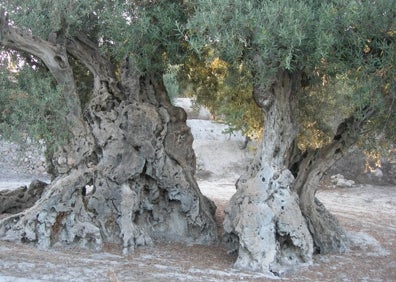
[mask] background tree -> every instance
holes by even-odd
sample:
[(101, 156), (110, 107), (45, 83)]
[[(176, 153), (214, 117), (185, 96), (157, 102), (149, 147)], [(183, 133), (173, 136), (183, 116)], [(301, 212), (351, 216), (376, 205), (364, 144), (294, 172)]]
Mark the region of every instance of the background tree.
[[(175, 28), (175, 22), (185, 23), (187, 11), (180, 1), (37, 1), (0, 1), (0, 44), (5, 52), (16, 54), (14, 58), (33, 58), (34, 64), (17, 65), (18, 71), (11, 77), (6, 64), (2, 64), (3, 80), (9, 84), (3, 86), (2, 99), (10, 106), (2, 111), (2, 121), (11, 122), (14, 118), (22, 126), (22, 118), (29, 114), (34, 118), (47, 119), (38, 123), (46, 126), (43, 131), (32, 137), (43, 138), (44, 131), (49, 148), (55, 148), (48, 154), (53, 180), (39, 201), (30, 209), (0, 221), (0, 236), (47, 247), (57, 244), (78, 246), (101, 249), (107, 244), (121, 247), (124, 252), (132, 251), (138, 245), (151, 244), (155, 239), (207, 243), (217, 240), (216, 225), (214, 219), (214, 204), (201, 194), (195, 180), (195, 158), (192, 148), (192, 136), (186, 124), (186, 115), (184, 111), (171, 105), (162, 81), (167, 65), (175, 60), (183, 60), (186, 44)], [(31, 101), (37, 102), (44, 112), (28, 113)], [(25, 128), (15, 126), (16, 130), (27, 129), (30, 134), (32, 122)], [(54, 124), (63, 125), (58, 127), (50, 127)]]
[(195, 14), (189, 21), (186, 32), (191, 48), (201, 54), (208, 49), (214, 50), (213, 55), (235, 66), (242, 64), (248, 68), (253, 80), (253, 97), (264, 113), (265, 130), (261, 148), (247, 175), (241, 177), (237, 185), (237, 192), (233, 197), (227, 210), (224, 226), (230, 244), (239, 253), (235, 266), (265, 271), (279, 272), (284, 267), (311, 260), (313, 251), (323, 253), (345, 250), (347, 242), (345, 233), (337, 221), (315, 197), (319, 182), (326, 170), (338, 159), (360, 142), (389, 140), (394, 137), (395, 105), (395, 2), (387, 0), (379, 1), (241, 1), (237, 0), (221, 1), (198, 0), (195, 9)]

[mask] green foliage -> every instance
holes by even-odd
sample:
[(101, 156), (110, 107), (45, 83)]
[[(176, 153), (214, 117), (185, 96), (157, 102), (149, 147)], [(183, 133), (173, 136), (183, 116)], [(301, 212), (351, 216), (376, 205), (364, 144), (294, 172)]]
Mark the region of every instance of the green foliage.
[(201, 50), (205, 47), (210, 46), (216, 51), (215, 56), (219, 56), (228, 62), (240, 64), (241, 60), (246, 64), (251, 62), (252, 66), (258, 55), (266, 67), (254, 69), (264, 78), (268, 79), (272, 78), (279, 68), (291, 70), (298, 68), (298, 58), (310, 41), (307, 34), (313, 29), (312, 19), (315, 15), (313, 8), (308, 6), (304, 1), (237, 1), (233, 0), (219, 1), (209, 1), (203, 0), (197, 2), (196, 14), (189, 22), (188, 26), (191, 46), (196, 50)]
[(111, 3), (111, 1), (70, 0), (55, 1), (51, 0), (32, 0), (28, 1), (22, 0), (14, 0), (12, 1), (0, 1), (0, 6), (5, 7), (14, 24), (24, 30), (29, 30), (36, 35), (46, 40), (51, 33), (56, 33), (62, 36), (72, 36), (81, 32), (85, 34), (90, 33), (95, 29), (97, 20), (97, 12), (104, 8), (106, 2)]
[[(271, 85), (278, 71), (299, 72), (304, 78), (304, 87), (296, 96), (298, 107), (297, 116), (302, 126), (301, 131), (307, 144), (324, 144), (334, 132), (336, 121), (327, 118), (337, 112), (340, 118), (354, 113), (358, 118), (368, 106), (376, 109), (376, 115), (368, 124), (367, 133), (379, 132), (388, 140), (396, 135), (395, 70), (396, 2), (392, 0), (368, 1), (347, 1), (343, 0), (321, 1), (309, 0), (303, 1), (287, 0), (281, 1), (259, 0), (197, 0), (193, 1), (141, 0), (130, 1), (120, 0), (68, 0), (62, 1), (40, 0), (0, 0), (0, 6), (5, 7), (13, 24), (45, 39), (55, 32), (59, 41), (83, 33), (99, 46), (101, 51), (117, 66), (122, 58), (129, 57), (142, 74), (156, 75), (164, 79), (171, 96), (179, 92), (178, 88), (183, 79), (176, 80), (173, 72), (166, 73), (169, 65), (179, 65), (183, 67), (185, 82), (197, 97), (198, 102), (207, 105), (215, 115), (250, 136), (261, 129), (261, 113), (251, 98), (252, 89), (258, 85)], [(77, 62), (71, 62), (76, 75), (80, 79), (76, 82), (83, 105), (90, 99), (91, 75)], [(197, 57), (192, 56), (190, 51), (196, 51)]]
[[(394, 29), (395, 7), (394, 1), (389, 0), (372, 2), (344, 1), (296, 1), (292, 0), (280, 1), (257, 1), (219, 0), (198, 0), (195, 14), (188, 22), (190, 44), (194, 50), (205, 51), (208, 46), (215, 50), (214, 57), (218, 56), (230, 63), (248, 62), (263, 82), (270, 81), (279, 70), (297, 71), (303, 70), (310, 74), (314, 70), (332, 74), (338, 73), (361, 65), (363, 52), (367, 39), (375, 37), (381, 40), (387, 36), (385, 33)], [(259, 66), (257, 60), (263, 62)]]
[[(82, 34), (88, 37), (117, 68), (123, 58), (129, 57), (141, 73), (161, 79), (169, 64), (184, 57), (187, 45), (177, 29), (177, 23), (185, 23), (186, 15), (182, 1), (129, 1), (117, 0), (113, 1), (101, 0), (96, 1), (86, 0), (67, 0), (63, 1), (41, 0), (34, 0), (30, 1), (20, 0), (11, 1), (5, 0), (0, 0), (0, 7), (5, 9), (12, 24), (24, 32), (39, 37), (44, 40), (54, 39), (54, 34), (58, 44), (66, 44), (67, 39)], [(5, 137), (10, 138), (15, 135), (15, 139), (19, 139), (18, 130), (35, 138), (43, 138), (50, 143), (56, 143), (64, 139), (67, 127), (61, 117), (67, 113), (67, 109), (62, 109), (61, 105), (65, 105), (60, 94), (62, 90), (53, 85), (51, 80), (43, 74), (44, 69), (40, 67), (41, 72), (36, 69), (27, 70), (34, 65), (30, 62), (18, 73), (12, 73), (12, 80), (5, 64), (0, 67), (3, 74), (2, 111), (2, 130)], [(77, 60), (69, 56), (69, 62), (73, 70), (78, 93), (82, 107), (86, 105), (91, 97), (93, 86), (92, 74)], [(165, 79), (173, 96), (178, 91), (174, 79), (171, 74), (166, 74)], [(27, 62), (29, 57), (25, 54), (19, 54), (19, 58)], [(31, 58), (39, 65), (41, 64), (37, 59)]]
[(181, 1), (121, 1), (113, 1), (111, 7), (107, 6), (101, 14), (100, 26), (101, 34), (103, 41), (102, 51), (119, 60), (126, 56), (130, 57), (137, 67), (143, 73), (162, 73), (166, 70), (168, 65), (180, 62), (185, 56), (187, 44), (184, 41), (184, 39), (177, 29), (177, 23), (186, 23), (186, 10)]
[[(236, 69), (218, 58), (215, 58), (207, 61), (201, 60), (193, 56), (183, 65), (182, 69), (179, 73), (179, 78), (183, 83), (184, 91), (187, 96), (194, 96), (198, 104), (205, 105), (216, 119), (229, 125), (229, 133), (236, 131), (240, 131), (245, 135), (254, 138), (260, 137), (262, 132), (263, 118), (261, 109), (255, 103), (252, 96), (252, 78), (250, 74), (242, 64)], [(211, 57), (207, 54), (206, 57)]]
[(179, 96), (180, 92), (180, 90), (179, 83), (177, 79), (177, 75), (178, 67), (176, 66), (170, 66), (167, 71), (163, 76), (163, 81), (170, 99), (172, 101)]
[(23, 0), (7, 1), (0, 0), (0, 6), (4, 6), (14, 24), (22, 29), (29, 30), (35, 35), (47, 40), (51, 34), (57, 34), (59, 40), (72, 37), (81, 34), (87, 35), (93, 42), (97, 43), (104, 55), (109, 56), (115, 64), (126, 56), (130, 57), (142, 73), (151, 73), (158, 72), (163, 73), (169, 63), (174, 63), (185, 55), (187, 45), (177, 28), (177, 24), (184, 24), (187, 19), (187, 7), (182, 5), (184, 1), (132, 1), (116, 0), (112, 1), (104, 0), (93, 1), (89, 0), (66, 0), (62, 1), (44, 0), (35, 0), (27, 1)]
[(68, 130), (69, 126), (63, 118), (67, 111), (61, 90), (54, 85), (52, 79), (46, 76), (46, 74), (39, 71), (32, 70), (31, 68), (25, 67), (16, 72), (12, 72), (2, 67), (0, 79), (0, 130), (2, 138), (16, 142), (24, 143), (27, 138), (37, 141), (44, 140), (48, 148), (59, 145), (68, 140), (69, 134)]
[(298, 115), (303, 128), (309, 128), (306, 132), (302, 131), (307, 144), (316, 147), (327, 142), (334, 132), (334, 125), (329, 126), (328, 114), (338, 113), (340, 120), (348, 115), (354, 114), (356, 118), (362, 118), (363, 111), (369, 107), (375, 110), (376, 115), (368, 122), (365, 138), (381, 133), (389, 138), (394, 134), (395, 106), (395, 66), (396, 2), (392, 0), (370, 1), (347, 1), (343, 0), (325, 1), (301, 1), (287, 0), (283, 1), (197, 0), (195, 14), (188, 22), (187, 31), (191, 48), (199, 54), (204, 54), (208, 48), (213, 51), (213, 57), (219, 57), (230, 64), (247, 66), (253, 75), (254, 85), (271, 85), (276, 78), (276, 74), (283, 71), (301, 73), (304, 79), (302, 91), (294, 96), (298, 103)]

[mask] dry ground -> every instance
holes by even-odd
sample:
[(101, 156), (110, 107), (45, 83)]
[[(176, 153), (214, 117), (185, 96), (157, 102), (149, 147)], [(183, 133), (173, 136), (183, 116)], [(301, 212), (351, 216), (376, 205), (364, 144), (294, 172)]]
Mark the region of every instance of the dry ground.
[[(311, 265), (301, 267), (297, 272), (281, 278), (265, 274), (237, 270), (232, 268), (235, 257), (229, 255), (221, 245), (209, 246), (174, 244), (157, 244), (151, 248), (139, 248), (131, 256), (122, 256), (116, 248), (109, 246), (101, 253), (79, 250), (66, 250), (62, 249), (40, 250), (33, 247), (4, 241), (0, 241), (0, 282), (65, 281), (191, 281), (358, 281), (396, 281), (396, 187), (371, 186), (367, 185), (353, 188), (334, 188), (327, 183), (318, 194), (319, 198), (338, 218), (348, 233), (351, 242), (349, 250), (345, 254), (325, 255), (316, 255)], [(217, 203), (218, 209), (216, 214), (220, 234), (224, 208), (235, 190), (233, 183), (250, 161), (249, 150), (242, 151), (238, 148), (243, 140), (241, 136), (225, 136), (220, 134), (223, 130), (222, 126), (209, 121), (191, 120), (189, 124), (194, 135), (194, 149), (197, 155), (198, 175), (211, 178), (199, 182), (202, 192)], [(11, 162), (13, 155), (17, 160), (21, 159), (14, 144), (2, 142), (0, 146), (0, 189), (17, 187), (31, 181), (30, 169), (16, 172), (20, 164)], [(35, 164), (37, 158), (28, 158), (31, 162)]]
[[(0, 241), (0, 281), (158, 281), (270, 281), (274, 280), (289, 281), (396, 281), (396, 187), (366, 186), (352, 188), (329, 188), (321, 190), (318, 195), (323, 202), (338, 218), (347, 231), (351, 240), (350, 249), (344, 254), (315, 256), (312, 265), (302, 267), (299, 271), (282, 278), (273, 277), (269, 274), (263, 274), (237, 270), (232, 268), (235, 258), (228, 254), (221, 245), (209, 246), (174, 244), (158, 244), (153, 248), (139, 248), (133, 255), (123, 256), (109, 246), (104, 253), (95, 253), (87, 251), (54, 249), (50, 250), (39, 250), (30, 246)], [(217, 219), (220, 224), (225, 204), (234, 191), (233, 185), (225, 180), (213, 182), (200, 182), (201, 190), (218, 204)]]

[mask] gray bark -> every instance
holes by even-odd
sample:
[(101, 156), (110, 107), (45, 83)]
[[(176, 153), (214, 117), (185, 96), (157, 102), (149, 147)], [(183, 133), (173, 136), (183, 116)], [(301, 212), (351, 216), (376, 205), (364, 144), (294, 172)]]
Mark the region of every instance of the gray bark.
[[(1, 18), (0, 44), (8, 48), (29, 52), (43, 60), (55, 78), (65, 75), (72, 84), (64, 93), (72, 104), (70, 118), (72, 139), (53, 154), (51, 160), (55, 178), (37, 202), (31, 208), (0, 221), (0, 237), (10, 240), (29, 242), (44, 248), (56, 245), (85, 247), (101, 251), (106, 244), (118, 246), (126, 253), (133, 251), (136, 246), (152, 244), (155, 240), (178, 241), (197, 243), (211, 243), (217, 240), (216, 224), (214, 219), (215, 205), (202, 195), (194, 178), (195, 170), (195, 157), (192, 147), (192, 135), (186, 124), (186, 114), (182, 109), (173, 107), (170, 103), (161, 81), (154, 76), (141, 76), (131, 63), (125, 60), (121, 68), (120, 80), (116, 79), (112, 64), (103, 57), (93, 43), (83, 36), (68, 39), (64, 45), (57, 45), (29, 35), (20, 36), (19, 31), (7, 23), (4, 13)], [(73, 78), (68, 56), (72, 56), (86, 66), (94, 76), (94, 87), (92, 97), (84, 111), (74, 109), (80, 107)], [(60, 60), (55, 59), (61, 50), (65, 50)]]
[(227, 234), (226, 239), (234, 249), (238, 251), (238, 258), (234, 266), (238, 267), (267, 272), (268, 271), (279, 274), (298, 264), (310, 261), (313, 251), (313, 241), (305, 220), (300, 210), (298, 195), (292, 189), (294, 177), (288, 168), (290, 156), (297, 133), (292, 114), (293, 110), (292, 95), (298, 87), (295, 83), (296, 79), (287, 73), (279, 73), (276, 82), (269, 87), (256, 90), (255, 99), (264, 110), (265, 121), (265, 131), (261, 147), (256, 157), (255, 163), (251, 167), (249, 173), (238, 181), (236, 194), (232, 197), (229, 207), (226, 211), (224, 223), (224, 229)]
[(294, 165), (295, 174), (297, 175), (293, 188), (298, 194), (300, 199), (300, 207), (302, 212), (305, 217), (314, 240), (316, 252), (323, 254), (334, 252), (343, 252), (347, 249), (348, 239), (344, 230), (336, 218), (323, 205), (315, 196), (319, 186), (320, 181), (324, 175), (333, 165), (339, 159), (355, 149), (359, 134), (365, 121), (373, 114), (372, 108), (367, 108), (362, 115), (360, 120), (350, 117), (341, 122), (333, 139), (332, 142), (320, 149), (307, 151)]
[(298, 127), (294, 115), (294, 98), (300, 90), (300, 78), (298, 73), (292, 75), (284, 72), (278, 74), (272, 84), (268, 86), (258, 84), (254, 89), (254, 97), (258, 105), (263, 109), (265, 118), (265, 130), (261, 147), (247, 175), (241, 177), (237, 183), (237, 192), (232, 198), (226, 212), (224, 223), (225, 239), (229, 244), (231, 249), (238, 252), (237, 267), (263, 271), (270, 271), (279, 275), (303, 263), (311, 261), (314, 250), (319, 253), (342, 252), (346, 250), (348, 241), (345, 232), (337, 220), (315, 197), (321, 179), (326, 171), (354, 145), (365, 120), (373, 113), (369, 107), (361, 119), (348, 118), (339, 125), (333, 142), (317, 150), (299, 151), (296, 140)]

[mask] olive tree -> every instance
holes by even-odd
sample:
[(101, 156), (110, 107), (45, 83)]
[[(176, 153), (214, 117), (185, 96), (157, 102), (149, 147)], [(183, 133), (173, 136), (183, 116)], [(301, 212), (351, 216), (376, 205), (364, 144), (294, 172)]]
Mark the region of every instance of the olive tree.
[(252, 95), (264, 114), (264, 135), (258, 153), (247, 174), (238, 179), (236, 194), (232, 198), (226, 212), (224, 223), (226, 238), (238, 255), (235, 266), (255, 270), (280, 272), (284, 267), (310, 261), (313, 253), (343, 252), (346, 248), (348, 240), (346, 234), (335, 217), (331, 215), (315, 196), (319, 182), (328, 169), (347, 152), (354, 149), (359, 142), (390, 140), (394, 136), (395, 104), (395, 2), (390, 0), (378, 1), (284, 1), (198, 0), (184, 32), (189, 41), (191, 49), (202, 55), (211, 49), (214, 58), (219, 58), (237, 67), (242, 64), (249, 69), (253, 82)]
[[(185, 24), (187, 11), (181, 1), (48, 1), (44, 0), (22, 1), (0, 1), (0, 45), (2, 50), (24, 64), (16, 64), (17, 72), (7, 74), (7, 64), (1, 66), (10, 87), (0, 94), (9, 97), (38, 97), (37, 100), (57, 97), (61, 107), (53, 102), (45, 104), (43, 113), (35, 118), (51, 119), (62, 126), (54, 128), (50, 134), (60, 138), (47, 138), (51, 151), (47, 153), (53, 180), (33, 207), (0, 220), (0, 237), (31, 243), (43, 247), (58, 245), (87, 247), (100, 250), (107, 245), (118, 246), (127, 254), (137, 246), (150, 244), (156, 240), (165, 240), (204, 243), (215, 242), (217, 237), (213, 203), (202, 195), (195, 180), (195, 157), (192, 147), (193, 138), (186, 124), (186, 113), (181, 109), (171, 105), (162, 78), (168, 64), (183, 59), (186, 45), (176, 28), (176, 22)], [(30, 68), (31, 83), (24, 75)], [(26, 84), (17, 84), (24, 76)], [(35, 83), (39, 79), (46, 79), (43, 83)], [(33, 89), (28, 85), (43, 85)], [(3, 116), (2, 121), (11, 120)]]

